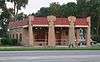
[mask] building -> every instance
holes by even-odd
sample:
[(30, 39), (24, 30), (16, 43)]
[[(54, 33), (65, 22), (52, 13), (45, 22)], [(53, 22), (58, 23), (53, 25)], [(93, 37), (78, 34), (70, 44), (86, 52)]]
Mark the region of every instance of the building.
[(26, 46), (65, 46), (72, 45), (76, 47), (77, 45), (78, 47), (80, 43), (81, 43), (89, 47), (90, 46), (92, 45), (90, 45), (91, 39), (90, 31), (91, 23), (90, 25), (91, 20), (90, 22), (90, 17), (84, 18), (77, 18), (73, 16), (71, 16), (67, 18), (56, 18), (55, 16), (39, 17), (30, 16), (28, 17), (30, 18), (19, 21), (13, 21), (9, 23), (9, 37), (11, 38), (18, 39), (21, 45)]

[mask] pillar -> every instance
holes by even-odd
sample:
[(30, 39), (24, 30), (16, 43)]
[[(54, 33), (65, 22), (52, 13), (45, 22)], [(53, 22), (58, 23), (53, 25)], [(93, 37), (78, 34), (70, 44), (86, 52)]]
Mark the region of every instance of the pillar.
[(29, 30), (28, 28), (29, 32), (29, 46), (32, 47), (34, 43), (34, 37), (33, 34), (34, 36), (33, 31), (32, 24), (32, 20), (34, 20), (34, 17), (33, 16), (29, 16)]
[(76, 17), (72, 16), (70, 16), (69, 18), (68, 16), (69, 24), (69, 48), (70, 46), (75, 47), (75, 39), (76, 41), (75, 34), (75, 23)]
[(55, 29), (54, 22), (56, 21), (56, 17), (54, 16), (48, 16), (47, 18), (49, 23), (49, 27), (48, 36), (48, 46), (54, 47), (55, 45), (56, 40), (55, 35)]
[(91, 18), (89, 17), (87, 17), (88, 26), (86, 32), (87, 32), (86, 35), (87, 47), (90, 47), (92, 45), (90, 44), (92, 40), (91, 39)]

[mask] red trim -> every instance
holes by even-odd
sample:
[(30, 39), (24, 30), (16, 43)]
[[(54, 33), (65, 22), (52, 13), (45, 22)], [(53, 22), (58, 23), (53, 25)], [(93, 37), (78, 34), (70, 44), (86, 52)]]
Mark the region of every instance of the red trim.
[[(48, 21), (46, 17), (34, 17), (34, 19), (32, 21), (32, 25), (48, 25)], [(9, 27), (12, 28), (16, 28), (20, 26), (23, 26), (28, 25), (28, 20), (25, 20), (21, 21), (14, 21), (9, 23)], [(69, 22), (67, 18), (56, 18), (55, 25), (69, 25)], [(86, 18), (77, 18), (75, 22), (75, 25), (86, 26), (88, 26), (88, 23)]]

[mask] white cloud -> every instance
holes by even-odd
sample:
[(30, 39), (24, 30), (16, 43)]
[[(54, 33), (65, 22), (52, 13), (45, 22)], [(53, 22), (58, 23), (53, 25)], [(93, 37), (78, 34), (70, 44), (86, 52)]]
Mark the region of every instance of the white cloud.
[(7, 8), (13, 8), (13, 3), (7, 2), (6, 1), (7, 5)]
[(51, 2), (60, 2), (58, 3), (62, 4), (70, 2), (76, 2), (76, 0), (48, 0)]
[[(50, 3), (55, 2), (60, 2), (58, 3), (62, 4), (70, 2), (76, 2), (76, 0), (29, 0), (29, 2), (27, 6), (25, 7), (27, 8), (21, 8), (23, 9), (19, 12), (24, 12), (25, 14), (29, 14), (35, 12), (35, 13), (42, 7), (48, 7)], [(12, 7), (13, 5), (10, 3), (7, 4), (8, 7)]]

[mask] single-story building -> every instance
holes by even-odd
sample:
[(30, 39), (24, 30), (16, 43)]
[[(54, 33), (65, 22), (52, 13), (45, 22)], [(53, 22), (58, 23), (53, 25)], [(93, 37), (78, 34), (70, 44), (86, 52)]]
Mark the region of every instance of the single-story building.
[(90, 32), (91, 22), (90, 17), (84, 18), (77, 18), (73, 16), (71, 16), (67, 18), (56, 18), (55, 16), (39, 17), (29, 16), (28, 18), (23, 20), (17, 21), (13, 21), (9, 22), (9, 30), (8, 34), (9, 32), (9, 37), (11, 38), (18, 39), (21, 45), (26, 46), (66, 46), (70, 45), (77, 46), (82, 43), (84, 45), (89, 46), (87, 47), (91, 46), (90, 44), (91, 40), (91, 36)]

